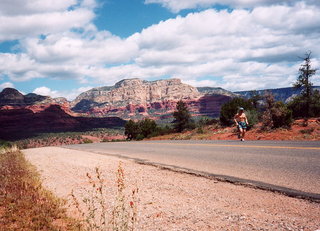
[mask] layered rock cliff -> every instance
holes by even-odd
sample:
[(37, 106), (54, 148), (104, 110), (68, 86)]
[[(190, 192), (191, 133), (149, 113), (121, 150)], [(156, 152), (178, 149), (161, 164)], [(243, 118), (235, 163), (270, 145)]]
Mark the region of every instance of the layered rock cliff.
[(182, 100), (186, 102), (194, 115), (199, 115), (218, 116), (220, 111), (220, 106), (236, 94), (234, 94), (221, 88), (197, 88), (183, 83), (178, 79), (174, 79), (151, 81), (146, 81), (138, 79), (126, 79), (117, 83), (113, 86), (96, 88), (90, 90), (79, 95), (71, 104), (74, 111), (99, 116), (109, 115), (122, 117), (127, 119), (132, 117), (137, 118), (148, 116), (156, 119), (166, 117), (175, 109), (177, 101)]
[(137, 105), (142, 103), (144, 105), (148, 103), (167, 101), (178, 100), (182, 99), (187, 100), (199, 98), (201, 95), (196, 88), (186, 84), (183, 84), (180, 79), (175, 79), (152, 81), (145, 81), (138, 79), (126, 79), (117, 83), (111, 87), (107, 87), (95, 88), (81, 94), (71, 103), (77, 108), (77, 104), (84, 100), (89, 101), (96, 103), (96, 105), (101, 104), (105, 105), (122, 106), (126, 106), (129, 104)]

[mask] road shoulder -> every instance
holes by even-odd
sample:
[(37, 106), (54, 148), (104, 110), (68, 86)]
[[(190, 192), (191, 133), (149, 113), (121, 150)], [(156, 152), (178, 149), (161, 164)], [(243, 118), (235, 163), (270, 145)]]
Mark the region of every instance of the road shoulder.
[[(123, 161), (127, 187), (138, 187), (140, 200), (138, 208), (139, 214), (139, 225), (146, 230), (224, 230), (229, 229), (246, 230), (250, 229), (275, 230), (316, 230), (320, 221), (320, 204), (298, 199), (292, 198), (279, 194), (217, 181), (191, 175), (174, 172), (147, 165), (141, 165), (129, 160), (124, 160), (109, 156), (98, 155), (93, 153), (54, 147), (23, 150), (28, 160), (37, 167), (43, 178), (44, 186), (55, 193), (58, 197), (67, 198), (73, 189), (78, 194), (83, 187), (89, 187), (86, 183), (86, 172), (93, 172), (95, 167), (100, 167), (105, 178), (110, 184), (110, 195), (115, 192), (114, 178), (119, 161)], [(114, 203), (111, 195), (109, 203)]]

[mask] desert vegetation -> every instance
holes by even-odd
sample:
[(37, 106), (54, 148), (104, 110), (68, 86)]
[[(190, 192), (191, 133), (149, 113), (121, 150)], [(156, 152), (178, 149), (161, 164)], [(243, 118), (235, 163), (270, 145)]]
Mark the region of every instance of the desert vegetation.
[(32, 148), (50, 146), (54, 146), (74, 144), (88, 143), (97, 142), (106, 142), (122, 140), (124, 139), (123, 130), (121, 129), (110, 129), (100, 128), (102, 129), (97, 129), (85, 132), (75, 132), (53, 133), (44, 133), (32, 138), (23, 139), (14, 142), (20, 149)]
[(82, 230), (77, 221), (67, 217), (65, 209), (63, 209), (64, 201), (57, 198), (51, 193), (43, 188), (38, 174), (33, 166), (27, 162), (23, 155), (16, 147), (6, 145), (0, 148), (2, 152), (0, 156), (0, 230)]
[(83, 188), (81, 196), (76, 196), (74, 192), (71, 193), (71, 206), (76, 207), (79, 217), (78, 219), (84, 228), (89, 231), (106, 231), (110, 230), (117, 231), (132, 231), (136, 230), (137, 220), (137, 212), (138, 198), (137, 200), (138, 187), (131, 190), (130, 194), (127, 194), (124, 170), (120, 161), (119, 164), (116, 176), (116, 183), (117, 189), (114, 204), (109, 206), (106, 202), (107, 200), (107, 185), (100, 169), (97, 166), (93, 174), (87, 173), (86, 176), (89, 184), (89, 188)]
[[(15, 145), (1, 140), (0, 154), (0, 230), (72, 230), (105, 231), (109, 230), (118, 231), (132, 231), (136, 230), (137, 220), (138, 188), (128, 189), (126, 187), (124, 170), (120, 161), (118, 168), (115, 181), (116, 189), (115, 195), (110, 196), (114, 198), (114, 204), (108, 204), (106, 198), (108, 190), (114, 186), (107, 184), (100, 169), (96, 167), (93, 174), (87, 173), (87, 178), (89, 187), (83, 188), (81, 196), (76, 196), (72, 191), (69, 200), (63, 200), (58, 198), (49, 191), (43, 188), (41, 180), (36, 168), (27, 161), (24, 156)], [(72, 211), (77, 210), (77, 217), (73, 211), (72, 218), (67, 215), (67, 205)]]

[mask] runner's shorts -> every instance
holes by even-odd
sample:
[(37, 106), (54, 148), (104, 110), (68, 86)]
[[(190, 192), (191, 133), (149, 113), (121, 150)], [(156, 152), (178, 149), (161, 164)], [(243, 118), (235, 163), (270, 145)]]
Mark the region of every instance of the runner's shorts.
[(247, 129), (247, 125), (246, 122), (238, 122), (238, 127), (243, 129)]

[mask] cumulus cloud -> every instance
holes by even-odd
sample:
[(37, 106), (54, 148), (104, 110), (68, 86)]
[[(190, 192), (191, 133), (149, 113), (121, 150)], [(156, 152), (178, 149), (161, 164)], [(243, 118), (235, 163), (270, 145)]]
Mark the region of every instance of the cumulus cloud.
[(54, 91), (47, 87), (43, 86), (41, 87), (39, 87), (34, 90), (33, 93), (40, 95), (47, 96), (58, 97), (58, 92), (56, 91)]
[(2, 41), (22, 39), (31, 36), (45, 35), (53, 33), (64, 32), (74, 28), (85, 28), (89, 26), (95, 16), (93, 9), (95, 5), (95, 0), (37, 0), (2, 0), (0, 3), (0, 42)]
[[(292, 4), (296, 2), (300, 2), (302, 0), (222, 0), (168, 0), (145, 0), (145, 4), (151, 4), (153, 3), (160, 4), (163, 6), (176, 13), (182, 10), (186, 9), (203, 8), (217, 5), (228, 6), (232, 8), (253, 8), (259, 6), (267, 5), (284, 4)], [(309, 4), (320, 4), (318, 0), (307, 0), (306, 2)]]
[(4, 89), (5, 88), (14, 88), (14, 84), (10, 82), (5, 82), (1, 84), (0, 85), (0, 90)]
[[(236, 9), (232, 11), (210, 9), (162, 21), (126, 38), (120, 38), (106, 31), (99, 31), (91, 24), (89, 19), (80, 24), (87, 24), (81, 32), (70, 30), (59, 32), (53, 32), (41, 38), (34, 36), (19, 40), (22, 52), (18, 54), (0, 53), (0, 75), (6, 76), (15, 81), (25, 81), (35, 78), (74, 78), (83, 83), (111, 85), (123, 78), (132, 78), (153, 79), (167, 77), (181, 78), (185, 82), (197, 86), (212, 85), (218, 85), (230, 90), (238, 90), (290, 86), (295, 79), (301, 62), (300, 58), (308, 49), (313, 52), (313, 63), (319, 63), (320, 57), (320, 33), (319, 29), (320, 21), (320, 6), (292, 1), (291, 5), (286, 4), (256, 7), (252, 9)], [(58, 93), (49, 89), (49, 91), (52, 96)], [(320, 84), (320, 79), (314, 78), (316, 84)], [(82, 4), (94, 4), (88, 0)]]
[(68, 100), (72, 100), (76, 98), (80, 93), (84, 92), (93, 88), (93, 87), (88, 86), (86, 87), (82, 87), (75, 89), (74, 89), (67, 91), (61, 91), (53, 90), (45, 86), (44, 86), (34, 89), (33, 93), (40, 95), (53, 97), (51, 98), (64, 97), (68, 99)]
[(61, 11), (66, 10), (71, 6), (76, 4), (78, 0), (27, 0), (29, 1), (21, 0), (1, 0), (0, 5), (0, 14), (7, 15), (23, 15), (36, 13), (45, 12)]

